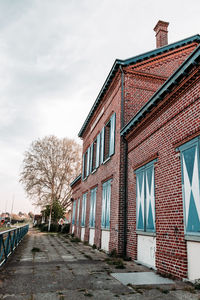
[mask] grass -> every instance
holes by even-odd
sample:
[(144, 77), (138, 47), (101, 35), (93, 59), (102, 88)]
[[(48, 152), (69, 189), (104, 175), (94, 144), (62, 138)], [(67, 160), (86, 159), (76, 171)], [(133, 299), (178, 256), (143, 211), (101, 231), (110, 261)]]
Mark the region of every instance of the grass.
[(71, 242), (78, 243), (81, 241), (78, 237), (72, 237), (70, 240)]
[(116, 269), (124, 269), (126, 268), (122, 259), (118, 258), (106, 258), (105, 260), (107, 264), (112, 265), (114, 265)]

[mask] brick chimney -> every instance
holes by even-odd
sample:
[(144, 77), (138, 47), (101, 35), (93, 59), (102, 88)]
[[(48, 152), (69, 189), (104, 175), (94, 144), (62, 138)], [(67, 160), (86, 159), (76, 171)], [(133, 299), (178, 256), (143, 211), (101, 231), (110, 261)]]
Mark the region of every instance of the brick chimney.
[(156, 47), (159, 48), (164, 46), (168, 44), (168, 27), (169, 23), (167, 22), (166, 22), (159, 20), (155, 27), (154, 26), (154, 30), (156, 33)]

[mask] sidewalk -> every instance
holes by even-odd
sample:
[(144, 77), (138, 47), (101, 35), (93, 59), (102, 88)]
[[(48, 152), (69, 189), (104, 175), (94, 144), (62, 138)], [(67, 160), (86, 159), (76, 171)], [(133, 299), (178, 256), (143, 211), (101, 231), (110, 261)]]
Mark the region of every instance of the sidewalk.
[(64, 236), (60, 234), (52, 234), (40, 233), (32, 228), (5, 265), (0, 270), (0, 299), (13, 300), (33, 300), (76, 299), (80, 300), (89, 298), (97, 300), (126, 299), (144, 299), (148, 300), (159, 299), (177, 299), (181, 300), (192, 299), (200, 299), (200, 291), (195, 289), (189, 284), (178, 281), (169, 284), (147, 285), (143, 286), (131, 284), (127, 285), (123, 284), (111, 275), (114, 273), (123, 273), (122, 277), (132, 275), (136, 274), (131, 272), (145, 272), (150, 274), (150, 270), (133, 262), (123, 262), (120, 260), (109, 258), (106, 254), (81, 243), (72, 242)]

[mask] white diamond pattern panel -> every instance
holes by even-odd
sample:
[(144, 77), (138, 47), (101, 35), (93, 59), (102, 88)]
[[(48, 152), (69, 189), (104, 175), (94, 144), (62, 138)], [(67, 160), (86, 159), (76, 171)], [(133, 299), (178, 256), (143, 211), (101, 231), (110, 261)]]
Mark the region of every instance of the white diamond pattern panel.
[(154, 190), (154, 169), (152, 166), (151, 169), (148, 171), (151, 171), (151, 179), (149, 183), (148, 179), (148, 175), (146, 171), (146, 218), (148, 222), (149, 208), (151, 202), (151, 207), (153, 219), (153, 224), (155, 229), (155, 207)]
[[(183, 153), (183, 157), (182, 161), (183, 165), (183, 187), (184, 197), (185, 211), (185, 215), (186, 231), (189, 225), (190, 231), (191, 229), (191, 225), (188, 224), (193, 224), (195, 216), (196, 215), (198, 215), (198, 219), (200, 219), (200, 204), (199, 177), (198, 156), (197, 146), (194, 147), (194, 146), (189, 149), (185, 150)], [(193, 157), (192, 153), (192, 149), (195, 151)], [(189, 215), (189, 211), (193, 212)], [(193, 208), (190, 210), (190, 206), (191, 207)]]
[(194, 196), (194, 200), (195, 202), (198, 215), (199, 219), (200, 217), (200, 200), (199, 183), (199, 174), (198, 163), (197, 150), (196, 148), (195, 156), (194, 167), (193, 171), (192, 186), (192, 191)]
[[(138, 224), (139, 222), (138, 227), (141, 227), (141, 220), (143, 225), (142, 227), (144, 227), (144, 172), (141, 172), (137, 177), (137, 214)], [(142, 216), (142, 221), (141, 219)]]

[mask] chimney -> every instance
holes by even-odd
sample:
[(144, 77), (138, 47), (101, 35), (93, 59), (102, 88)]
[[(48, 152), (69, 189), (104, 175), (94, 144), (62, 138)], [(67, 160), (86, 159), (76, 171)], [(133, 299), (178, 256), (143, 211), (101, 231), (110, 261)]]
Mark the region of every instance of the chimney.
[(168, 27), (169, 23), (167, 22), (166, 22), (159, 20), (155, 27), (154, 26), (154, 30), (156, 33), (156, 47), (159, 48), (164, 46), (168, 44)]

